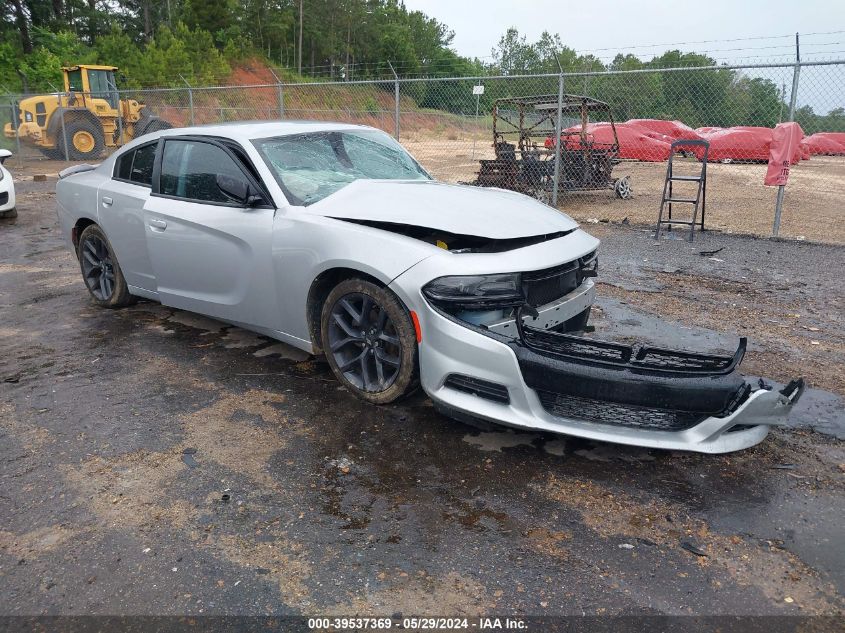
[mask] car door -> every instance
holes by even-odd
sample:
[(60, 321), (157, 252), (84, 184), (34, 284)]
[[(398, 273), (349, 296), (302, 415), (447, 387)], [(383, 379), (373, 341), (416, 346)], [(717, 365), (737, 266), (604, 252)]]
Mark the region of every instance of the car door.
[[(144, 209), (148, 251), (155, 274), (159, 299), (163, 304), (204, 314), (232, 322), (276, 330), (278, 324), (273, 269), (271, 263), (271, 246), (274, 209), (270, 204), (249, 205), (233, 201), (217, 185), (218, 176), (249, 184), (253, 191), (264, 192), (263, 187), (233, 151), (222, 142), (206, 137), (164, 137), (156, 164), (153, 189)], [(263, 199), (269, 201), (269, 195), (262, 193)]]
[(117, 157), (112, 178), (100, 186), (98, 192), (98, 216), (100, 225), (108, 237), (129, 286), (152, 292), (156, 289), (155, 279), (146, 243), (144, 216), (144, 207), (150, 195), (158, 140), (128, 150)]

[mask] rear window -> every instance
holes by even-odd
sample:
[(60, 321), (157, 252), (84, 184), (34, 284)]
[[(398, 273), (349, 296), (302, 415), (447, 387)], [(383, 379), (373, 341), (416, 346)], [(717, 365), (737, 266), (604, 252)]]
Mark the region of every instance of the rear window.
[(120, 156), (115, 167), (115, 178), (133, 183), (142, 186), (151, 187), (153, 168), (157, 144), (153, 143), (137, 148)]

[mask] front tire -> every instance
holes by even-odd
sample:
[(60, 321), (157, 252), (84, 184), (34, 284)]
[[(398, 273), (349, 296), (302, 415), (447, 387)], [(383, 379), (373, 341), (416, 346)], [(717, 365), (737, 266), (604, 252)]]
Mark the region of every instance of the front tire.
[(96, 225), (89, 225), (80, 236), (77, 248), (77, 253), (84, 282), (93, 300), (102, 307), (115, 309), (131, 305), (136, 299), (129, 293), (127, 284), (115, 255), (107, 238), (101, 229)]
[(359, 279), (349, 279), (340, 283), (331, 291), (322, 308), (321, 321), (321, 343), (330, 367), (338, 380), (356, 396), (368, 402), (379, 404), (391, 403), (411, 393), (418, 386), (418, 352), (415, 330), (407, 310), (394, 293), (371, 282)]

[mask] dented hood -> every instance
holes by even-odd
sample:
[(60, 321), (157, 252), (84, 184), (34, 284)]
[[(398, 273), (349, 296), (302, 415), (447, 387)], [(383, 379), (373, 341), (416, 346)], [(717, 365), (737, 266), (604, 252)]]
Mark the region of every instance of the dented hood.
[(462, 235), (468, 235), (497, 240), (530, 237), (572, 230), (579, 226), (570, 217), (525, 195), (503, 190), (461, 185), (453, 185), (432, 181), (358, 180), (309, 207), (309, 211), (325, 216), (343, 220), (382, 222), (422, 227)]

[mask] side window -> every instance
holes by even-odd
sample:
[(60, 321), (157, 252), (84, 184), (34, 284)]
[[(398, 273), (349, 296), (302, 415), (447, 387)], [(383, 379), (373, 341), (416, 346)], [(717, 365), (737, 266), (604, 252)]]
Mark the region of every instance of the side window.
[(117, 162), (114, 174), (115, 178), (128, 181), (130, 178), (132, 163), (134, 157), (135, 151), (130, 151), (123, 154), (117, 158)]
[(134, 159), (132, 163), (130, 179), (132, 182), (151, 187), (152, 181), (153, 168), (156, 150), (156, 144), (150, 144), (139, 148), (134, 153)]
[(221, 192), (216, 183), (217, 175), (224, 175), (243, 180), (245, 175), (230, 156), (221, 148), (208, 143), (191, 141), (175, 140), (165, 142), (161, 168), (160, 190), (161, 194), (194, 200), (225, 203), (231, 203), (230, 199)]
[(76, 69), (78, 70), (68, 71), (68, 77), (69, 89), (70, 91), (81, 92), (83, 91), (82, 77), (82, 73), (81, 69)]
[(127, 152), (118, 158), (114, 174), (115, 178), (151, 188), (154, 161), (157, 143), (152, 143), (138, 148), (133, 151)]

